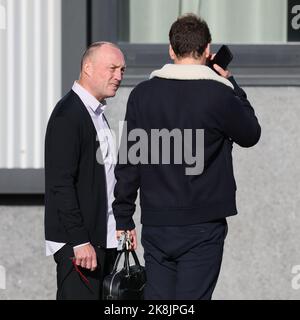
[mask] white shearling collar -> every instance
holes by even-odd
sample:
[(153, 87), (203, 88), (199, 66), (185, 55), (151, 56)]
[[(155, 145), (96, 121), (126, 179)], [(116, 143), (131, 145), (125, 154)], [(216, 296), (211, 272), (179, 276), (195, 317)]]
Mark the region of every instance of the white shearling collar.
[(169, 64), (165, 64), (161, 69), (153, 71), (150, 76), (150, 79), (156, 77), (168, 79), (185, 80), (212, 80), (217, 81), (221, 83), (234, 89), (234, 88), (230, 81), (220, 76), (212, 70), (207, 66), (203, 65), (193, 65)]

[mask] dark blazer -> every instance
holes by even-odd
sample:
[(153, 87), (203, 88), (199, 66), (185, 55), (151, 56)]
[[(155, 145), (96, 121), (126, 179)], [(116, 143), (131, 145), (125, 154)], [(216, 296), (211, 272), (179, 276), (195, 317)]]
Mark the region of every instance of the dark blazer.
[[(193, 129), (193, 141), (195, 141), (195, 129), (204, 129), (204, 169), (201, 174), (193, 175), (186, 175), (185, 169), (190, 165), (186, 163), (176, 164), (171, 153), (171, 164), (162, 164), (161, 159), (159, 164), (141, 164), (135, 165), (119, 163), (116, 167), (115, 172), (117, 182), (115, 188), (115, 200), (113, 204), (113, 208), (118, 230), (134, 228), (133, 216), (135, 209), (135, 202), (138, 189), (140, 189), (141, 221), (144, 225), (188, 225), (211, 221), (237, 214), (235, 193), (236, 185), (233, 172), (232, 157), (232, 146), (234, 142), (243, 147), (250, 147), (256, 144), (260, 137), (261, 129), (252, 107), (249, 102), (245, 93), (236, 83), (233, 78), (230, 79), (234, 89), (219, 82), (223, 80), (207, 67), (203, 67), (203, 77), (208, 75), (212, 79), (184, 80), (155, 77), (139, 84), (130, 94), (127, 106), (126, 118), (128, 133), (135, 128), (144, 129), (150, 138), (151, 129), (180, 129), (182, 133), (184, 129)], [(135, 143), (128, 141), (128, 149)], [(195, 144), (188, 146), (195, 152)], [(149, 159), (151, 159), (151, 150), (149, 146)]]
[[(88, 242), (106, 247), (107, 221), (107, 202), (106, 179), (104, 166), (96, 161), (96, 153), (99, 147), (99, 142), (96, 138), (97, 134), (94, 125), (86, 108), (75, 92), (71, 91), (60, 100), (53, 111), (47, 126), (45, 142), (45, 234), (46, 240), (68, 243), (73, 246)], [(97, 156), (102, 156), (100, 151)]]

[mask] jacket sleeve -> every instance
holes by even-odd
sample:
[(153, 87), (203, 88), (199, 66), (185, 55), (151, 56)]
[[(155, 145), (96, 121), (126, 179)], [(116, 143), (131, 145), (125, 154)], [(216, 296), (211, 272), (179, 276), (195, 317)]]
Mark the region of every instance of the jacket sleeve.
[(233, 77), (228, 78), (234, 86), (234, 90), (227, 90), (222, 104), (221, 117), (221, 128), (224, 133), (234, 142), (243, 147), (250, 147), (255, 145), (259, 141), (261, 133), (261, 128), (259, 124), (253, 108), (250, 103), (247, 99), (246, 93), (238, 86)]
[(136, 207), (135, 202), (137, 197), (137, 193), (140, 186), (140, 174), (139, 165), (132, 164), (129, 160), (129, 151), (134, 142), (128, 140), (128, 136), (131, 130), (136, 128), (135, 105), (133, 94), (131, 93), (128, 100), (122, 136), (118, 158), (118, 162), (115, 169), (116, 183), (114, 191), (115, 200), (112, 205), (114, 214), (116, 221), (116, 230), (131, 230), (135, 228), (135, 224), (132, 218)]
[(87, 230), (85, 229), (79, 205), (75, 186), (77, 178), (80, 155), (80, 147), (79, 130), (66, 116), (58, 116), (53, 119), (46, 138), (45, 172), (46, 176), (46, 181), (50, 182), (49, 189), (53, 196), (60, 220), (68, 235), (68, 243), (73, 246), (89, 242), (89, 238)]

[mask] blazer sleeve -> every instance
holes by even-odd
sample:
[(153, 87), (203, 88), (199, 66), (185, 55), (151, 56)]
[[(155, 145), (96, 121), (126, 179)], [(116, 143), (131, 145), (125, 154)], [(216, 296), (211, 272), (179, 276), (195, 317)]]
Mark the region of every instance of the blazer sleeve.
[(238, 86), (233, 77), (228, 78), (234, 86), (234, 90), (226, 90), (225, 96), (220, 105), (222, 105), (221, 114), (221, 128), (224, 133), (234, 142), (243, 147), (250, 147), (255, 145), (259, 141), (261, 133), (261, 128), (258, 121), (253, 108), (248, 100), (245, 92)]
[(135, 99), (132, 92), (128, 100), (125, 118), (125, 124), (123, 128), (123, 132), (118, 157), (118, 162), (115, 169), (116, 183), (114, 191), (115, 200), (113, 203), (113, 210), (116, 221), (116, 230), (131, 230), (135, 228), (135, 224), (132, 218), (136, 207), (135, 202), (137, 197), (137, 193), (140, 186), (140, 170), (139, 172), (140, 165), (131, 164), (129, 160), (128, 153), (133, 142), (128, 141), (128, 135), (131, 130), (136, 128), (135, 103)]
[(50, 184), (49, 188), (53, 195), (59, 218), (67, 233), (69, 239), (68, 243), (73, 246), (88, 242), (90, 241), (87, 230), (84, 226), (83, 220), (78, 201), (76, 189), (75, 185), (77, 176), (80, 156), (80, 145), (79, 128), (65, 116), (56, 116), (52, 121), (49, 132), (46, 137), (46, 156), (45, 160), (46, 166), (46, 178)]

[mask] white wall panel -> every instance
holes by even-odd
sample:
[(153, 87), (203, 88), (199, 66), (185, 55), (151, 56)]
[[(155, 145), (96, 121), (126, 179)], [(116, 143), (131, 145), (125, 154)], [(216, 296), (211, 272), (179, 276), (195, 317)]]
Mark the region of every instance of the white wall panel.
[(61, 0), (0, 0), (0, 7), (5, 15), (5, 28), (0, 29), (0, 168), (43, 168), (43, 163), (44, 138), (47, 121), (55, 104), (61, 96)]

